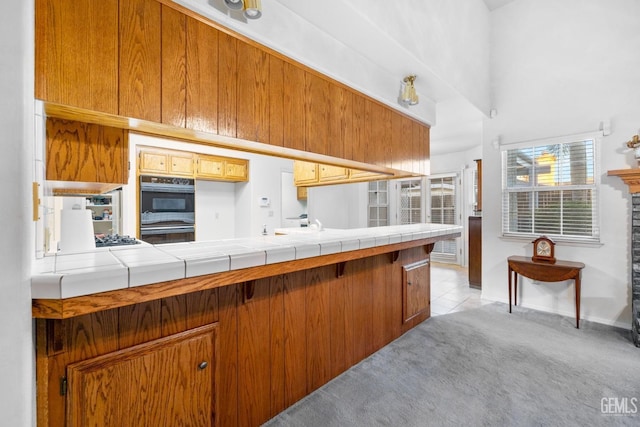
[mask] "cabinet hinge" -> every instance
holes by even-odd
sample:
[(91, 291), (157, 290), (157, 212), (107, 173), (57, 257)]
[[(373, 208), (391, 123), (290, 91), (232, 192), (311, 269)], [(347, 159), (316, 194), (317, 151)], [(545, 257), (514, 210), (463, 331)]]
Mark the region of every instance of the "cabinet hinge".
[(62, 396), (66, 396), (67, 390), (67, 378), (65, 377), (61, 377), (60, 380), (60, 395)]

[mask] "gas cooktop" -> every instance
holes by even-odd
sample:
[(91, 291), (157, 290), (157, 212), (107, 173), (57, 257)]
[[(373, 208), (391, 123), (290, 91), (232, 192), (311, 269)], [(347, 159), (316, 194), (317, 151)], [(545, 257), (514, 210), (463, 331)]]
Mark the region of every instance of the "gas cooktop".
[(127, 245), (131, 245), (140, 244), (140, 241), (136, 240), (136, 239), (129, 236), (121, 236), (117, 234), (113, 235), (99, 235), (95, 236), (95, 241), (96, 247), (118, 246)]

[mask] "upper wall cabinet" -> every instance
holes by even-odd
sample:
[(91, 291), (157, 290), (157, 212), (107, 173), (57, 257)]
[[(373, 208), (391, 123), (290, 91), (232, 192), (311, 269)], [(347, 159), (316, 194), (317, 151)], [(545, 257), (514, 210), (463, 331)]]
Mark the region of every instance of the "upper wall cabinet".
[(161, 123), (161, 87), (162, 81), (161, 56), (162, 36), (161, 27), (162, 21), (161, 4), (155, 1), (143, 0), (121, 0), (119, 10), (120, 63), (119, 68), (119, 99), (120, 105), (119, 114), (126, 117), (133, 117)]
[[(128, 182), (128, 133), (122, 129), (80, 122), (48, 118), (46, 122), (46, 179), (50, 181), (57, 181), (53, 189), (55, 193), (75, 192), (90, 193), (107, 191), (120, 186)], [(99, 183), (102, 185), (93, 187), (79, 186), (79, 183)]]
[(428, 173), (429, 147), (429, 127), (404, 114), (250, 40), (225, 29), (175, 3), (163, 0), (36, 0), (36, 97), (47, 101), (115, 115), (267, 144), (396, 169), (414, 174)]
[(118, 0), (85, 1), (71, 0), (35, 0), (35, 29), (36, 33), (35, 54), (35, 98), (112, 114), (118, 114), (118, 57), (119, 53), (118, 24)]

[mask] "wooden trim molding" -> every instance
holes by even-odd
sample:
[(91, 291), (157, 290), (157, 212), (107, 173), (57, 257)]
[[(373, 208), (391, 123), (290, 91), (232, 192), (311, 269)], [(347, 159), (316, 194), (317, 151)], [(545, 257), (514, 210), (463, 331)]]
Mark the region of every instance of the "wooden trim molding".
[(617, 176), (622, 179), (624, 183), (628, 185), (629, 189), (629, 193), (633, 194), (636, 193), (640, 193), (640, 168), (636, 168), (632, 169), (609, 170), (607, 173), (608, 176)]

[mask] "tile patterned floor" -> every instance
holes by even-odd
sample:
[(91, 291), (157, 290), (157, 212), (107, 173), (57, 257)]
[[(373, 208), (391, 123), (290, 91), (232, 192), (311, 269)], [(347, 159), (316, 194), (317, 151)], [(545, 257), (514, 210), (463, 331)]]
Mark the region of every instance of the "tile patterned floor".
[(481, 301), (481, 291), (478, 289), (470, 288), (468, 282), (468, 269), (455, 265), (433, 262), (431, 265), (431, 315), (435, 316), (478, 307), (489, 302)]

